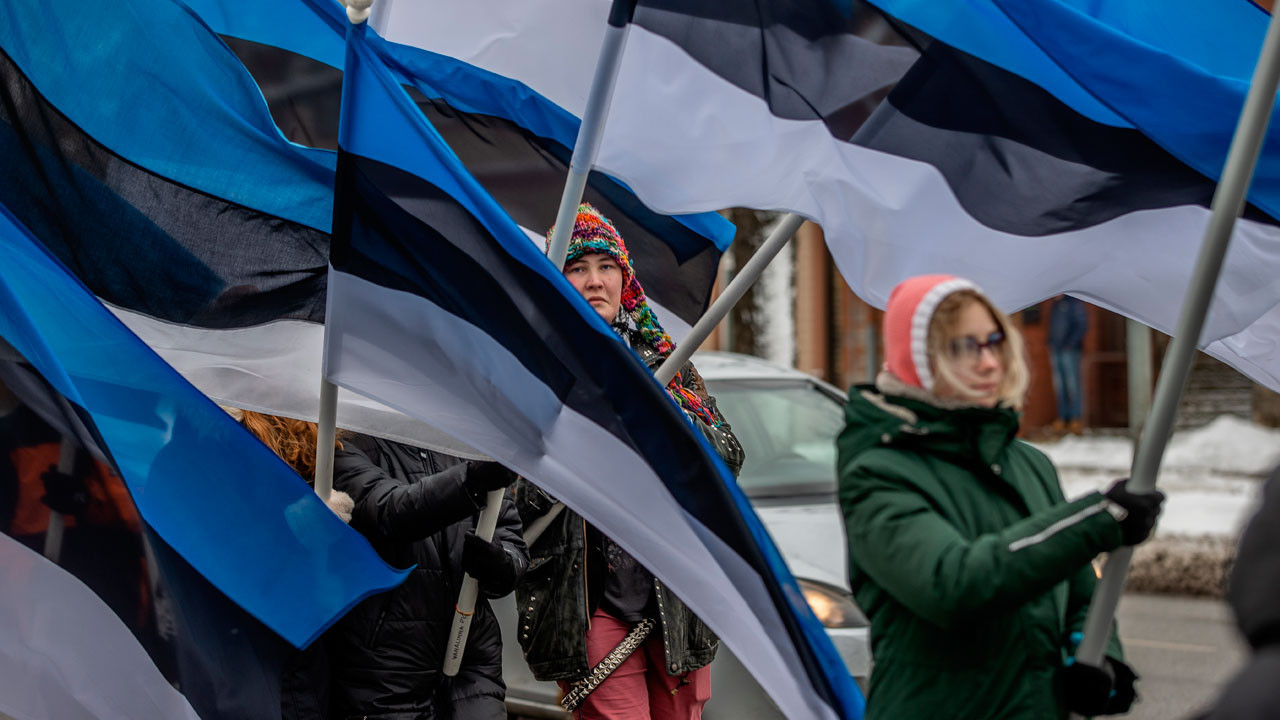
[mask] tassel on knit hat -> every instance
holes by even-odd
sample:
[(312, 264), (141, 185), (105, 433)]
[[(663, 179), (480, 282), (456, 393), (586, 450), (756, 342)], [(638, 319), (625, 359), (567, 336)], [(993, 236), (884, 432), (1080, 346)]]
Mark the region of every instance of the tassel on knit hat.
[(905, 384), (933, 393), (934, 380), (928, 357), (928, 332), (934, 313), (945, 298), (958, 291), (967, 290), (982, 291), (972, 282), (954, 275), (917, 275), (898, 284), (890, 294), (883, 321), (885, 369)]
[[(675, 344), (659, 322), (656, 315), (648, 304), (644, 291), (637, 277), (624, 241), (610, 220), (587, 202), (579, 206), (567, 251), (565, 263), (566, 267), (584, 254), (599, 253), (608, 255), (618, 262), (623, 274), (621, 308), (630, 318), (643, 339), (665, 358), (675, 349)], [(698, 395), (682, 386), (682, 373), (677, 373), (666, 387), (682, 408), (697, 416), (713, 428), (722, 424), (706, 406)], [(548, 246), (554, 228), (550, 228), (546, 234)]]

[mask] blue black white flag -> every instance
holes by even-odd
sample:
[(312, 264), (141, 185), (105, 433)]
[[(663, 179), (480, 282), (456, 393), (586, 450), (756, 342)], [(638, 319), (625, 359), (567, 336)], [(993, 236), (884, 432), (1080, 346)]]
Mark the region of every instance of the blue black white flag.
[[(539, 237), (553, 224), (580, 119), (519, 82), (449, 57), (404, 44), (389, 43), (374, 34), (369, 40), (466, 168), (528, 234)], [(226, 0), (189, 0), (188, 4), (223, 36), (258, 80), (281, 128), (295, 141), (314, 147), (336, 148), (343, 48), (347, 20), (339, 4), (322, 0), (282, 0), (245, 11)], [(584, 199), (602, 210), (626, 238), (638, 273), (653, 280), (645, 287), (651, 302), (662, 311), (669, 330), (678, 341), (709, 304), (720, 256), (733, 238), (734, 226), (715, 212), (668, 217), (647, 208), (624, 184), (596, 170), (589, 174)]]
[[(6, 404), (0, 435), (0, 531), (0, 711), (15, 718), (144, 717), (279, 718), (281, 666), (294, 647), (306, 647), (357, 601), (401, 582), (405, 573), (387, 567), (367, 542), (334, 515), (295, 472), (154, 354), (78, 282), (4, 206), (0, 205), (0, 324), (8, 371), (20, 364), (29, 381), (5, 380), (24, 405)], [(80, 487), (63, 494), (68, 482), (45, 478), (69, 425), (79, 425), (79, 443), (88, 435), (97, 452), (79, 453), (66, 474)], [(59, 567), (37, 554), (52, 506), (63, 506), (65, 528)], [(67, 423), (47, 413), (41, 394), (59, 396)]]
[[(1168, 332), (1173, 328), (1208, 216), (1206, 207), (1232, 126), (1223, 88), (1244, 96), (1237, 77), (1250, 50), (1215, 42), (1252, 13), (1257, 21), (1238, 36), (1247, 44), (1260, 35), (1264, 17), (1241, 0), (1220, 11), (1208, 0), (1179, 0), (1172, 9), (1140, 2), (1094, 3), (1072, 0), (940, 2), (879, 1), (874, 4), (949, 45), (922, 59), (910, 82), (883, 105), (872, 132), (854, 134), (918, 56), (875, 9), (862, 2), (687, 2), (639, 0), (630, 28), (596, 166), (625, 181), (648, 205), (671, 213), (740, 206), (794, 211), (820, 224), (843, 276), (857, 295), (881, 307), (897, 282), (914, 273), (947, 272), (970, 276), (1009, 311), (1067, 291)], [(429, 49), (517, 80), (573, 112), (585, 106), (595, 56), (607, 29), (608, 0), (548, 6), (483, 0), (386, 1), (373, 21), (388, 39)], [(1239, 226), (1200, 345), (1253, 378), (1280, 390), (1280, 359), (1269, 350), (1280, 330), (1274, 247), (1279, 238), (1267, 215), (1255, 213)], [(962, 93), (922, 79), (959, 56), (953, 78), (983, 64)], [(1118, 26), (1149, 45), (1147, 56), (1114, 44)], [(915, 124), (914, 136), (898, 106), (910, 95)], [(1065, 59), (1091, 55), (1089, 76)], [(1154, 74), (1156, 66), (1178, 71), (1179, 84)], [(898, 139), (889, 142), (889, 117)], [(1265, 212), (1266, 198), (1252, 197)]]
[[(190, 10), (175, 0), (127, 0), (112, 4), (57, 1), (5, 3), (0, 14), (0, 201), (115, 314), (199, 389), (221, 403), (302, 419), (316, 419), (335, 153), (288, 143), (272, 121), (258, 87), (232, 52)], [(473, 457), (475, 452), (426, 425), (360, 397), (342, 397), (339, 412), (344, 427)]]
[(601, 528), (672, 588), (728, 645), (789, 717), (858, 717), (862, 697), (732, 475), (620, 337), (609, 328), (484, 189), (471, 178), (368, 43), (366, 25), (351, 29), (345, 76), (332, 261), (328, 298), (326, 374), (332, 381), (435, 424), (529, 478)]

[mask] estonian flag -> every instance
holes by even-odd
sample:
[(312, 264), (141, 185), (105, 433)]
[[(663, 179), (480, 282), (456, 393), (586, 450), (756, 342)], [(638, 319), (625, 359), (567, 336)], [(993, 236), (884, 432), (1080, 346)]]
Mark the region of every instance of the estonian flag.
[[(567, 175), (570, 157), (580, 123), (579, 118), (515, 80), (480, 69), (459, 60), (408, 45), (389, 43), (374, 35), (369, 40), (467, 169), (527, 233), (540, 237), (551, 225)], [(347, 20), (339, 4), (322, 0), (283, 0), (244, 10), (225, 0), (190, 0), (189, 5), (228, 41), (260, 83), (279, 125), (294, 139), (313, 147), (336, 148), (339, 97)], [(721, 254), (734, 237), (734, 226), (716, 212), (669, 216), (650, 210), (624, 185), (601, 172), (591, 172), (583, 199), (601, 209), (627, 239), (638, 274), (653, 279), (645, 286), (651, 302), (668, 321), (666, 328), (678, 341), (708, 306)]]
[[(1007, 310), (1067, 291), (1160, 329), (1172, 331), (1209, 214), (1206, 205), (1216, 176), (1243, 92), (1241, 57), (1256, 52), (1265, 17), (1238, 1), (1220, 13), (1208, 0), (1180, 0), (1170, 7), (1138, 3), (1088, 3), (1069, 0), (942, 2), (879, 0), (876, 4), (962, 52), (938, 48), (880, 110), (873, 129), (853, 133), (916, 57), (915, 51), (885, 43), (901, 42), (892, 28), (863, 3), (639, 0), (628, 35), (596, 164), (624, 181), (650, 206), (677, 213), (736, 206), (792, 210), (820, 224), (844, 278), (859, 296), (881, 307), (897, 282), (914, 273), (947, 272), (970, 276)], [(609, 1), (543, 5), (484, 0), (379, 1), (373, 20), (389, 39), (423, 47), (518, 80), (573, 112), (585, 105), (592, 63), (605, 32)], [(1270, 351), (1280, 323), (1276, 229), (1261, 212), (1238, 225), (1200, 345), (1254, 379), (1280, 390), (1280, 356)], [(943, 72), (964, 86), (925, 85), (925, 75)], [(1258, 188), (1268, 188), (1268, 157), (1263, 154)], [(1250, 198), (1265, 212), (1271, 206), (1257, 191)], [(954, 57), (966, 58), (954, 72), (941, 70)], [(1242, 48), (1225, 48), (1222, 37), (1240, 38)], [(912, 104), (913, 130), (899, 105)]]
[[(0, 5), (0, 201), (56, 257), (142, 339), (203, 392), (220, 403), (313, 421), (317, 413), (335, 153), (289, 144), (272, 121), (256, 84), (227, 46), (185, 6), (174, 0), (122, 0), (116, 4), (55, 0), (45, 3), (19, 2)], [(425, 425), (363, 398), (343, 397), (341, 415), (345, 427), (474, 457), (475, 451)]]
[(536, 482), (611, 536), (673, 589), (728, 645), (790, 718), (860, 716), (861, 696), (752, 509), (723, 464), (627, 346), (597, 315), (501, 208), (463, 168), (369, 44), (366, 24), (349, 30), (327, 320), (326, 374), (334, 383), (385, 402), (453, 434)]
[[(1004, 307), (1019, 307), (1064, 290), (1168, 333), (1173, 332), (1209, 218), (1215, 183), (1170, 154), (1137, 129), (1107, 124), (1086, 116), (1040, 86), (936, 40), (853, 139), (856, 144), (877, 151), (882, 193), (895, 199), (879, 210), (881, 220), (891, 221), (895, 234), (862, 247), (862, 276), (845, 275), (853, 283), (874, 287), (879, 272), (890, 278), (929, 272), (950, 272), (973, 278)], [(1280, 253), (1280, 230), (1274, 218), (1250, 204), (1236, 227), (1198, 346), (1256, 380), (1280, 390), (1280, 357), (1272, 352), (1280, 323)], [(834, 253), (854, 251), (852, 245), (829, 240)]]
[[(20, 720), (107, 717), (279, 718), (281, 663), (292, 647), (305, 647), (360, 599), (398, 584), (405, 574), (387, 567), (364, 539), (339, 520), (288, 466), (161, 360), (81, 285), (4, 206), (0, 208), (0, 337), (31, 369), (26, 382), (12, 384), (29, 402), (23, 413), (58, 405), (67, 409), (62, 415), (30, 416), (7, 430), (5, 440), (28, 433), (0, 462), (14, 473), (0, 473), (0, 505), (13, 513), (0, 521), (7, 533), (0, 541), (0, 711)], [(56, 441), (47, 434), (90, 438), (100, 459), (98, 492), (89, 491), (88, 510), (67, 523), (61, 569), (21, 544), (19, 536), (39, 545), (41, 520), (47, 526), (40, 448)], [(6, 356), (6, 386), (12, 381), (15, 358)], [(82, 463), (99, 463), (85, 452)], [(46, 402), (55, 393), (66, 401)]]

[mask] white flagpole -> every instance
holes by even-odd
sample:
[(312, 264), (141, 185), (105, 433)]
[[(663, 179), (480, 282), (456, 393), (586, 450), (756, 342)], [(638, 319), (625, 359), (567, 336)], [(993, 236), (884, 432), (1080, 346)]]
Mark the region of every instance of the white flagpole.
[(764, 271), (804, 222), (804, 218), (794, 213), (789, 213), (783, 218), (748, 262), (734, 277), (682, 341), (655, 372), (655, 378), (660, 385), (665, 386), (685, 363)]
[[(569, 171), (546, 254), (558, 270), (563, 268), (570, 239), (585, 186), (599, 148), (610, 103), (636, 0), (613, 0), (608, 25), (596, 66), (586, 106), (571, 158)], [(477, 580), (465, 574), (455, 612), (455, 620), (446, 649), (446, 657), (442, 672), (448, 676), (455, 676), (459, 669), (478, 591)], [(478, 521), (475, 533), (482, 540), (492, 540), (502, 497), (501, 490), (489, 493), (488, 502)], [(545, 524), (539, 528), (538, 535), (545, 529)], [(555, 516), (549, 513), (548, 521)]]
[[(327, 317), (323, 351), (325, 360), (321, 369), (321, 382), (317, 423), (316, 469), (314, 480), (314, 490), (321, 500), (327, 502), (332, 492), (332, 485), (336, 430), (336, 418), (338, 387), (327, 379), (326, 374), (330, 339)], [(340, 0), (346, 9), (346, 13), (350, 22), (357, 25), (366, 21), (369, 17), (372, 0)]]
[(637, 0), (613, 0), (606, 32), (597, 62), (586, 106), (571, 158), (568, 177), (563, 192), (547, 254), (557, 268), (563, 267), (578, 208), (592, 167), (597, 155), (631, 21)]
[[(563, 269), (568, 246), (587, 179), (596, 157), (612, 97), (616, 77), (637, 0), (613, 0), (607, 29), (597, 62), (587, 103), (570, 162), (569, 172), (563, 192), (547, 254), (557, 269)], [(466, 574), (456, 608), (455, 622), (448, 642), (443, 673), (451, 677), (458, 672), (478, 590), (475, 579)], [(503, 491), (492, 491), (477, 524), (476, 535), (485, 540), (492, 540)], [(543, 522), (534, 538), (546, 528)], [(548, 523), (555, 514), (549, 513), (545, 519)], [(556, 514), (564, 506), (558, 506), (552, 510)]]
[(321, 500), (327, 502), (332, 492), (332, 488), (336, 427), (336, 416), (338, 387), (326, 378), (322, 367), (321, 380), (320, 403), (317, 426), (316, 468), (314, 482), (314, 490)]
[[(1137, 447), (1128, 487), (1133, 492), (1147, 492), (1154, 489), (1158, 467), (1172, 430), (1174, 419), (1235, 222), (1241, 214), (1275, 101), (1280, 74), (1280, 25), (1272, 16), (1248, 93), (1212, 204), (1212, 214), (1171, 345), (1162, 365), (1150, 415)], [(1130, 564), (1133, 547), (1124, 547), (1111, 554), (1093, 596), (1081, 644), (1076, 655), (1077, 661), (1097, 667), (1101, 665), (1113, 618)]]

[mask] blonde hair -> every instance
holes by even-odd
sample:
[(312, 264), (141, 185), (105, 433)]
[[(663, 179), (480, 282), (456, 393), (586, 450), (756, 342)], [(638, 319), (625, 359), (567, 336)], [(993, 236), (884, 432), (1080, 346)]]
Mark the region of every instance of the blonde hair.
[(927, 351), (935, 378), (941, 379), (961, 393), (968, 393), (967, 387), (955, 374), (948, 363), (937, 361), (946, 357), (950, 336), (950, 329), (955, 326), (961, 313), (970, 303), (977, 302), (986, 308), (1006, 338), (1000, 349), (1004, 370), (1004, 377), (997, 391), (999, 403), (1020, 411), (1023, 405), (1029, 382), (1029, 371), (1025, 356), (1025, 346), (1021, 333), (1006, 314), (998, 308), (983, 294), (970, 288), (949, 294), (939, 305), (931, 319), (927, 338)]
[[(318, 428), (315, 423), (245, 410), (240, 410), (237, 418), (246, 429), (288, 464), (309, 484), (313, 484), (316, 467), (316, 449), (318, 441)], [(341, 442), (335, 441), (335, 447), (342, 448)]]

